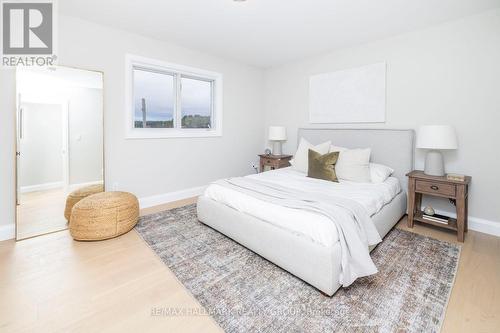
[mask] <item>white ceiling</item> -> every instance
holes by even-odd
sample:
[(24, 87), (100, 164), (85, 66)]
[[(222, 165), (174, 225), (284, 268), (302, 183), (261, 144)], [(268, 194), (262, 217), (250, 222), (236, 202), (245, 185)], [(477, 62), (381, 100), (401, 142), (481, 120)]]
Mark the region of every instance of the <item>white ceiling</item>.
[(235, 2), (231, 0), (59, 0), (59, 9), (62, 14), (70, 15), (180, 45), (189, 48), (232, 59), (260, 67), (270, 67), (327, 51), (379, 39), (422, 28), (461, 17), (471, 15), (500, 6), (500, 0), (248, 0), (244, 2)]
[(66, 67), (36, 67), (20, 66), (17, 70), (16, 75), (18, 84), (20, 84), (22, 92), (26, 89), (34, 91), (42, 89), (50, 89), (60, 87), (80, 87), (98, 89), (103, 89), (103, 84), (102, 73), (98, 72)]

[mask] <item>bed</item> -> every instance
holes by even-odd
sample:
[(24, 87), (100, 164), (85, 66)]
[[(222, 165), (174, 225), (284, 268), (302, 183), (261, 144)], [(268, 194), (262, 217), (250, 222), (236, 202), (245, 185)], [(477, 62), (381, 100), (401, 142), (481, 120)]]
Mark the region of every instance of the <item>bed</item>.
[[(312, 218), (299, 211), (292, 214), (283, 207), (277, 207), (272, 204), (226, 190), (210, 186), (198, 200), (197, 210), (200, 221), (229, 237), (315, 287), (327, 295), (333, 295), (341, 286), (339, 279), (342, 273), (341, 260), (341, 247), (336, 234), (329, 224), (317, 217)], [(363, 148), (368, 147), (372, 148), (371, 161), (392, 167), (395, 171), (387, 181), (370, 188), (369, 195), (362, 195), (367, 193), (366, 184), (339, 184), (335, 189), (355, 198), (365, 207), (381, 238), (387, 234), (406, 212), (406, 179), (405, 174), (413, 169), (414, 159), (414, 130), (364, 129), (298, 129), (298, 139), (302, 137), (314, 144), (330, 140), (335, 145), (350, 148)], [(291, 168), (287, 168), (252, 176), (258, 179), (280, 182), (288, 181), (296, 186), (313, 187), (324, 186), (324, 181), (307, 178)]]

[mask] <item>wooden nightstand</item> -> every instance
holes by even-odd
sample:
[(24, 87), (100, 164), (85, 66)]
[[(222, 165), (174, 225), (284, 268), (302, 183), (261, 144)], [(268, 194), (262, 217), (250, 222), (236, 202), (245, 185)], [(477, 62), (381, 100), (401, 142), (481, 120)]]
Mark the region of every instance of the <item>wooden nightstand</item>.
[[(471, 176), (466, 176), (464, 181), (458, 181), (448, 180), (445, 175), (444, 177), (426, 175), (421, 171), (416, 170), (406, 174), (409, 178), (408, 199), (408, 227), (412, 228), (415, 221), (429, 224), (457, 231), (457, 238), (459, 242), (464, 242), (464, 232), (467, 231), (468, 205), (468, 188), (471, 181)], [(421, 208), (422, 195), (428, 195), (447, 198), (456, 204), (457, 219), (449, 217), (447, 224), (427, 220), (423, 218), (423, 214)]]
[(291, 160), (293, 156), (291, 155), (271, 155), (261, 154), (260, 156), (259, 154), (260, 160), (260, 172), (263, 172), (265, 167), (269, 166), (271, 170), (282, 168), (290, 166), (290, 160)]

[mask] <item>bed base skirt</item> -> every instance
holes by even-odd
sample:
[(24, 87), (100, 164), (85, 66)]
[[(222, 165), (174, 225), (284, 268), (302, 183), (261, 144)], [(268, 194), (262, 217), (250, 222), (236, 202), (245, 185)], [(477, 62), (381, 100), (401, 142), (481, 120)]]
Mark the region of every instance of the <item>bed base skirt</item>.
[[(341, 259), (339, 241), (330, 247), (325, 246), (242, 212), (204, 196), (199, 196), (197, 207), (198, 219), (205, 224), (213, 228), (313, 286), (331, 297), (340, 287), (339, 279), (341, 271), (340, 263)], [(402, 192), (373, 217), (374, 221), (381, 236), (385, 236), (406, 212), (406, 195)]]

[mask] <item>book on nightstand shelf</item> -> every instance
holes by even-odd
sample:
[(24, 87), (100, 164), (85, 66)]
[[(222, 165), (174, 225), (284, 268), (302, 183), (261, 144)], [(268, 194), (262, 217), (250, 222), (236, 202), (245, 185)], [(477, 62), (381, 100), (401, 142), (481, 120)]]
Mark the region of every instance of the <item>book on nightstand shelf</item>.
[(448, 224), (449, 218), (443, 215), (437, 214), (432, 215), (428, 215), (424, 213), (422, 213), (422, 217), (423, 219), (435, 222), (444, 224)]

